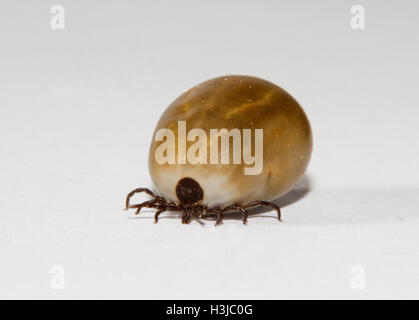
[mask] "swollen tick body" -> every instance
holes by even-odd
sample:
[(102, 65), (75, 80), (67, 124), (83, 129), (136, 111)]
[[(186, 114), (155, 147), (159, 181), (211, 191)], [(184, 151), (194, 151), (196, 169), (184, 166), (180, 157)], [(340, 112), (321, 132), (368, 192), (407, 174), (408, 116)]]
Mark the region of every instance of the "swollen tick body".
[[(184, 93), (173, 102), (162, 115), (155, 130), (149, 153), (149, 168), (157, 193), (145, 188), (138, 188), (129, 193), (126, 200), (126, 208), (136, 209), (137, 215), (144, 208), (156, 208), (155, 223), (163, 211), (182, 211), (182, 223), (189, 223), (192, 218), (199, 218), (216, 215), (216, 225), (222, 222), (224, 211), (239, 211), (243, 216), (243, 223), (247, 223), (248, 207), (266, 206), (276, 210), (280, 221), (281, 216), (280, 209), (276, 204), (269, 202), (288, 191), (305, 171), (310, 159), (312, 148), (312, 136), (310, 124), (303, 110), (293, 97), (279, 87), (269, 82), (258, 78), (246, 76), (226, 76), (212, 79), (202, 83)], [(131, 204), (130, 200), (133, 194), (143, 192), (150, 195), (152, 199), (139, 204)]]

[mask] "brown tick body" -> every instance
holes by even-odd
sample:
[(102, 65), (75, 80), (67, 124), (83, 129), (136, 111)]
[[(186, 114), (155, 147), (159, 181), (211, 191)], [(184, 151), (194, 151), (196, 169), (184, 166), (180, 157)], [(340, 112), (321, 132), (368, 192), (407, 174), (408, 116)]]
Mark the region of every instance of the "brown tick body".
[[(126, 208), (136, 209), (137, 214), (144, 208), (156, 208), (155, 223), (163, 211), (182, 211), (182, 223), (189, 223), (193, 217), (206, 217), (210, 215), (216, 215), (216, 225), (222, 222), (224, 212), (229, 211), (239, 211), (243, 216), (243, 223), (247, 222), (247, 209), (258, 206), (266, 206), (276, 210), (279, 221), (281, 217), (280, 208), (270, 201), (289, 191), (301, 175), (305, 172), (311, 156), (312, 148), (312, 136), (310, 124), (303, 110), (295, 99), (281, 88), (267, 81), (258, 78), (245, 76), (226, 76), (212, 79), (204, 82), (184, 93), (171, 104), (162, 115), (157, 125), (150, 148), (149, 159), (149, 167), (151, 176), (158, 193), (145, 188), (138, 188), (129, 193), (126, 200)], [(201, 163), (182, 162), (182, 152), (192, 149), (201, 140), (195, 141), (196, 134), (182, 142), (180, 121), (185, 121), (188, 130), (198, 128), (204, 132), (209, 132), (215, 128), (223, 128), (229, 131), (240, 129), (252, 130), (263, 129), (263, 165), (257, 173), (249, 175), (243, 173), (250, 168), (247, 162)], [(162, 128), (172, 130), (176, 148), (174, 148), (176, 163), (171, 162), (161, 163), (156, 155), (161, 147), (162, 139), (156, 139), (157, 134)], [(214, 141), (208, 136), (204, 142), (205, 149), (198, 152), (201, 161), (213, 151)], [(146, 192), (152, 199), (139, 204), (131, 204), (130, 200), (133, 195), (140, 192)], [(236, 156), (232, 141), (227, 140), (230, 147), (227, 152), (227, 159), (232, 159)], [(195, 151), (187, 155), (196, 160)], [(256, 156), (255, 145), (251, 150)], [(243, 160), (246, 155), (243, 148)]]

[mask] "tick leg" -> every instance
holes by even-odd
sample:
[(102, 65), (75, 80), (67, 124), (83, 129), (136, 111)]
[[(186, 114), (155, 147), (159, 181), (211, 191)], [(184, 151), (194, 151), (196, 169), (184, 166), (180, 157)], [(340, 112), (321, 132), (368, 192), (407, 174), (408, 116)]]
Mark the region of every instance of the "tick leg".
[(216, 221), (215, 226), (216, 226), (222, 223), (223, 217), (223, 209), (222, 210), (219, 206), (211, 208), (206, 208), (206, 213), (215, 213), (216, 217)]
[(165, 211), (166, 210), (161, 209), (159, 210), (155, 213), (154, 219), (155, 221), (153, 222), (158, 223), (158, 218), (161, 213)]
[(223, 209), (217, 206), (218, 207), (209, 208), (207, 207), (203, 209), (207, 212), (205, 213), (215, 213), (216, 215), (216, 221), (215, 226), (222, 224), (222, 221), (224, 217), (223, 214)]
[(203, 218), (204, 214), (205, 216), (207, 212), (207, 209), (204, 207), (202, 208), (201, 209), (199, 216), (200, 219)]
[(238, 208), (241, 212), (243, 215), (243, 224), (247, 224), (248, 213), (246, 209), (241, 206), (238, 206)]
[(243, 215), (243, 224), (247, 224), (248, 213), (246, 209), (247, 207), (247, 206), (236, 204), (225, 207), (225, 208), (222, 209), (222, 213), (223, 212), (234, 210), (239, 210)]
[(132, 205), (131, 205), (127, 208), (130, 208), (137, 209), (135, 213), (136, 215), (140, 213), (141, 209), (145, 207), (148, 208), (159, 208), (158, 204), (157, 206), (156, 204), (157, 200), (150, 200), (145, 202), (144, 202), (140, 204)]
[[(156, 224), (158, 222), (158, 218), (161, 213), (165, 211), (182, 211), (183, 207), (178, 206), (176, 203), (169, 201), (162, 197), (154, 194), (153, 192), (146, 188), (138, 188), (128, 193), (126, 201), (126, 209), (136, 209), (135, 215), (140, 213), (142, 208), (152, 208), (157, 209), (154, 218)], [(130, 200), (133, 195), (140, 192), (144, 192), (153, 197), (154, 199), (143, 202), (139, 204), (130, 204)], [(189, 223), (191, 219), (191, 212), (185, 212), (184, 217), (182, 217), (183, 223)]]
[(257, 200), (259, 201), (254, 201), (250, 203), (243, 206), (245, 208), (249, 208), (257, 206), (262, 206), (269, 207), (277, 211), (278, 220), (281, 221), (281, 211), (279, 207), (275, 204), (271, 202), (263, 201)]
[(146, 188), (137, 188), (132, 191), (127, 195), (125, 205), (126, 205), (126, 209), (130, 208), (130, 200), (133, 195), (137, 193), (141, 193), (143, 192), (149, 195), (155, 199), (160, 201), (165, 200), (161, 197), (156, 195), (150, 190)]
[(215, 209), (215, 211), (217, 214), (217, 219), (215, 225), (216, 226), (220, 224), (222, 224), (223, 216), (224, 218), (222, 210), (220, 208), (216, 208), (218, 209)]

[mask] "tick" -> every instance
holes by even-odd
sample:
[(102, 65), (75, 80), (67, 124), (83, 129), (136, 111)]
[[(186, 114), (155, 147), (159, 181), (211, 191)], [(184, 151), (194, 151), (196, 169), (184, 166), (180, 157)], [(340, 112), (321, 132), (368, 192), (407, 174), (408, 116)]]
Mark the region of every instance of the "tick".
[[(290, 190), (307, 168), (312, 153), (312, 134), (309, 121), (304, 111), (295, 99), (279, 86), (259, 78), (247, 76), (227, 76), (211, 79), (196, 86), (184, 93), (171, 104), (162, 115), (155, 129), (149, 152), (149, 171), (157, 192), (153, 192), (146, 188), (138, 188), (130, 192), (126, 198), (126, 209), (135, 209), (136, 215), (144, 208), (156, 208), (155, 223), (163, 211), (176, 211), (182, 213), (182, 223), (189, 223), (194, 218), (205, 218), (211, 215), (216, 217), (216, 225), (222, 223), (224, 213), (228, 211), (239, 211), (243, 216), (243, 223), (247, 224), (248, 208), (264, 205), (277, 211), (278, 220), (281, 220), (281, 212), (279, 207), (271, 201)], [(143, 192), (151, 196), (150, 200), (137, 204), (132, 204), (130, 200), (134, 194)]]

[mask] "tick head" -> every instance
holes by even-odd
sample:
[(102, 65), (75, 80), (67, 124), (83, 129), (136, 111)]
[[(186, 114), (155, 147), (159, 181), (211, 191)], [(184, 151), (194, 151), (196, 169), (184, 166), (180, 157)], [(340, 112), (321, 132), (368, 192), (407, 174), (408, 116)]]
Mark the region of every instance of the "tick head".
[(180, 179), (176, 186), (176, 194), (180, 202), (184, 204), (196, 204), (202, 201), (204, 193), (201, 187), (197, 181), (188, 177)]

